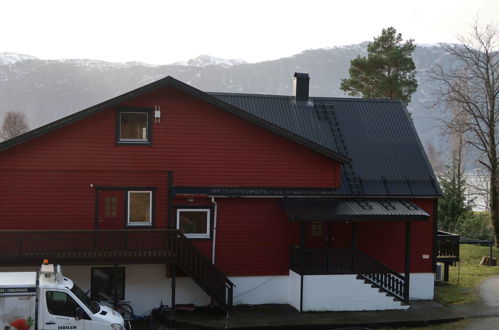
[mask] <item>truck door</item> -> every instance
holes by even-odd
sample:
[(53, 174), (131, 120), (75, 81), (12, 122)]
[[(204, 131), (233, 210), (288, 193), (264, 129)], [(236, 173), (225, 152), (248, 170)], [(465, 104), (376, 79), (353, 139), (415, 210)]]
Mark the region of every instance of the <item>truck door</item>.
[(76, 308), (80, 306), (70, 295), (63, 291), (51, 290), (47, 290), (45, 293), (45, 308), (39, 311), (39, 317), (43, 317), (43, 321), (39, 323), (39, 330), (84, 330), (86, 321), (85, 319), (76, 320)]

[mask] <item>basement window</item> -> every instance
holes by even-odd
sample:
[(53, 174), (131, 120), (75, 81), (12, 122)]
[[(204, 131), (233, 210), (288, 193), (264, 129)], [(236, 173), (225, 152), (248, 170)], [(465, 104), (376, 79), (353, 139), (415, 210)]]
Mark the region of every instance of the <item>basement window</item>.
[(108, 297), (111, 298), (115, 297), (119, 299), (123, 300), (125, 295), (125, 267), (93, 267), (91, 270), (91, 298), (95, 300), (104, 300)]
[(128, 191), (127, 198), (128, 201), (127, 206), (127, 224), (130, 226), (152, 226), (152, 191)]
[(150, 144), (151, 140), (151, 121), (152, 111), (151, 109), (135, 108), (127, 108), (125, 109), (119, 109), (117, 116), (117, 143), (122, 144)]
[(177, 228), (189, 238), (194, 238), (203, 239), (210, 238), (211, 229), (210, 228), (210, 209), (177, 209)]

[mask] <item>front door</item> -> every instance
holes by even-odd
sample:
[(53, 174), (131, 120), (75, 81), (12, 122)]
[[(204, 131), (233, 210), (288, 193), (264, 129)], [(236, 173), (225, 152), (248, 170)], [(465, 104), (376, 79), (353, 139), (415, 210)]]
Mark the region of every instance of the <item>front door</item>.
[(307, 228), (306, 245), (307, 248), (333, 248), (333, 240), (331, 224), (330, 222), (313, 221), (307, 224)]
[(124, 191), (118, 190), (102, 190), (98, 192), (99, 207), (97, 221), (97, 229), (123, 229), (125, 221), (124, 216), (124, 201), (125, 195)]

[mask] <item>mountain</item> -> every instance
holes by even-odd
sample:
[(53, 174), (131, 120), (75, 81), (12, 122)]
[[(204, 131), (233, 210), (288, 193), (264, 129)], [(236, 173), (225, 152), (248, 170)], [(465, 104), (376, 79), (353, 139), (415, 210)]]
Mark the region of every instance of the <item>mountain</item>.
[[(31, 128), (34, 128), (161, 78), (170, 75), (204, 91), (279, 94), (290, 95), (293, 72), (308, 72), (311, 77), (310, 95), (315, 96), (346, 96), (339, 88), (341, 79), (347, 77), (350, 60), (365, 53), (367, 43), (346, 46), (307, 50), (295, 55), (275, 60), (256, 63), (247, 63), (241, 60), (226, 60), (206, 55), (200, 56), (182, 63), (175, 63), (168, 65), (151, 65), (138, 62), (116, 63), (93, 60), (74, 59), (62, 60), (42, 60), (32, 56), (9, 53), (0, 53), (0, 121), (6, 111), (20, 111), (26, 113)], [(432, 143), (438, 150), (446, 150), (438, 133), (437, 121), (433, 120), (442, 112), (441, 106), (434, 107), (437, 84), (429, 79), (428, 73), (435, 64), (440, 63), (445, 67), (451, 64), (451, 58), (437, 45), (418, 45), (413, 56), (418, 72), (417, 77), (419, 84), (418, 91), (413, 95), (409, 110), (424, 144)]]

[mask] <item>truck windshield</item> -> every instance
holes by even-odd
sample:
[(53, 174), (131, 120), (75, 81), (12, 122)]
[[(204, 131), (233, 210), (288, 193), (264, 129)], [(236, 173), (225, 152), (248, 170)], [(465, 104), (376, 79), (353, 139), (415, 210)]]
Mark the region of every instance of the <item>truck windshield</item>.
[(76, 295), (81, 302), (94, 314), (100, 311), (100, 305), (96, 302), (92, 301), (85, 293), (78, 286), (74, 284), (72, 288), (71, 287), (71, 292)]

